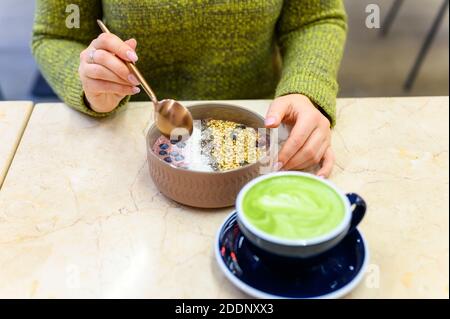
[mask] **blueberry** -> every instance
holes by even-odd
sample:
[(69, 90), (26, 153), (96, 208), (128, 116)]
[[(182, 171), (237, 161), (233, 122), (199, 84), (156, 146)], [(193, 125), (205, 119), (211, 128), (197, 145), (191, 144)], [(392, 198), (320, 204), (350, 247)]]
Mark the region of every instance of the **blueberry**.
[(160, 152), (159, 150), (159, 155), (163, 155), (161, 156), (167, 155), (167, 151), (163, 150), (161, 150)]
[(235, 141), (236, 141), (237, 137), (237, 134), (233, 132), (231, 135), (232, 140)]
[(180, 148), (183, 148), (187, 145), (183, 142), (180, 142), (175, 145)]
[(175, 160), (177, 161), (181, 161), (185, 158), (184, 157), (183, 155), (179, 155), (175, 157)]
[(169, 145), (165, 143), (159, 145), (160, 149), (165, 150), (169, 148)]
[(174, 139), (171, 139), (170, 141), (171, 145), (172, 143), (173, 145), (178, 143), (178, 140)]
[(170, 151), (170, 155), (174, 157), (176, 157), (180, 154), (176, 151), (172, 151), (171, 153)]
[(165, 161), (169, 163), (173, 162), (171, 161), (173, 160), (169, 157), (165, 157), (164, 160)]

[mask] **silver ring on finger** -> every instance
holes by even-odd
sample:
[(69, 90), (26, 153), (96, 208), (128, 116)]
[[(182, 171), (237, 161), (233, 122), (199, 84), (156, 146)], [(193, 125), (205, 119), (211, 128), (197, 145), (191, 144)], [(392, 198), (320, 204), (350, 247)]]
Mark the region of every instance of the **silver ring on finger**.
[(89, 51), (88, 56), (88, 62), (89, 64), (93, 64), (95, 63), (94, 59), (94, 55), (96, 50), (94, 49), (93, 49)]

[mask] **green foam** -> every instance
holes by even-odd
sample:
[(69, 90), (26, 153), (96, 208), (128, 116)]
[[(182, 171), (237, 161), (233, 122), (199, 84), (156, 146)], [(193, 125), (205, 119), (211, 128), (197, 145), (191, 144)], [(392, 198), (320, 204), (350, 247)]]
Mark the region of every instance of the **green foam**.
[(242, 205), (244, 214), (250, 223), (258, 229), (268, 234), (285, 239), (297, 240), (314, 238), (329, 233), (339, 225), (345, 216), (345, 207), (341, 197), (333, 188), (315, 179), (304, 176), (282, 175), (269, 178), (257, 183), (250, 188), (244, 196)]

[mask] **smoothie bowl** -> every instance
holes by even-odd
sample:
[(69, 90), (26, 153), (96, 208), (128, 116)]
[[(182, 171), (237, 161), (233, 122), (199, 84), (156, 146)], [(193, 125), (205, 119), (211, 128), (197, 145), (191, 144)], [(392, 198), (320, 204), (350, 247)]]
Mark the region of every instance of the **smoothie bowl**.
[(157, 188), (166, 196), (175, 201), (185, 205), (202, 208), (220, 208), (234, 205), (238, 193), (245, 184), (259, 175), (261, 166), (267, 158), (269, 146), (269, 130), (264, 130), (264, 118), (258, 114), (238, 106), (223, 104), (208, 103), (195, 105), (188, 107), (194, 119), (194, 130), (192, 136), (186, 140), (181, 140), (177, 137), (167, 138), (160, 134), (155, 124), (151, 126), (147, 134), (147, 155), (150, 174)]

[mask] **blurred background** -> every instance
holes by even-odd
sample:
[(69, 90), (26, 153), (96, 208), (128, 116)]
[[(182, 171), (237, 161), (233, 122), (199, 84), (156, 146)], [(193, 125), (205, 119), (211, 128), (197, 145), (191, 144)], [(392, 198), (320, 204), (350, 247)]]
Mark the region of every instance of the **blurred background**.
[[(449, 34), (448, 7), (443, 7), (447, 0), (344, 0), (349, 18), (349, 32), (346, 50), (339, 75), (340, 97), (414, 96), (421, 95), (449, 95)], [(34, 0), (0, 0), (0, 78), (0, 100), (20, 100), (51, 101), (56, 99), (39, 74), (30, 51), (31, 31), (33, 20)], [(367, 28), (366, 23), (366, 7), (371, 4), (379, 5), (381, 20), (380, 28)], [(410, 76), (415, 63), (418, 67), (415, 77)], [(424, 44), (427, 50), (423, 51), (422, 59), (417, 59)], [(410, 87), (404, 87), (409, 77), (410, 81)]]

